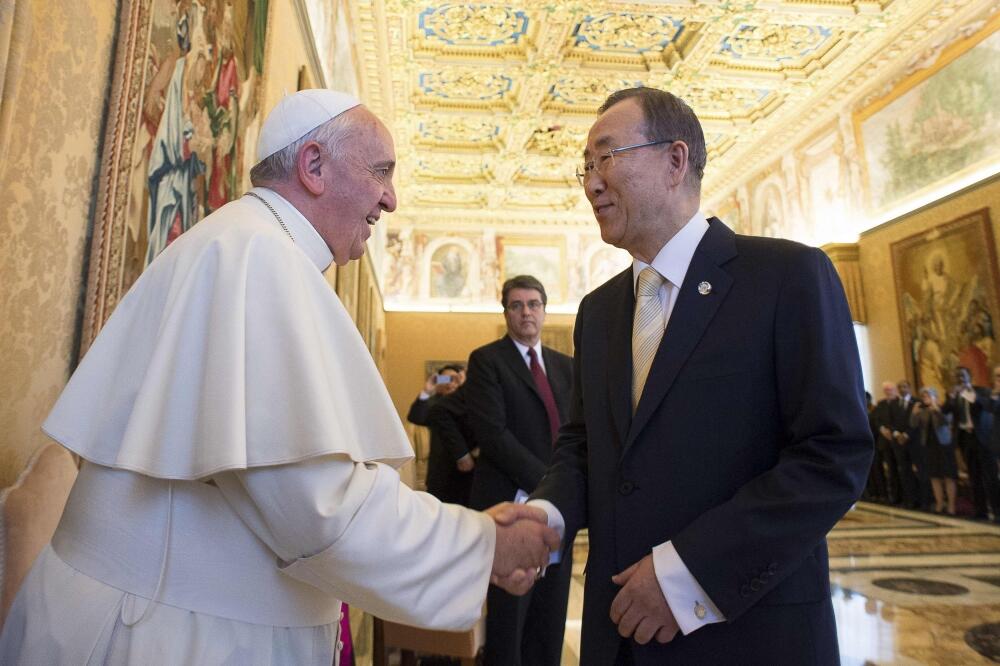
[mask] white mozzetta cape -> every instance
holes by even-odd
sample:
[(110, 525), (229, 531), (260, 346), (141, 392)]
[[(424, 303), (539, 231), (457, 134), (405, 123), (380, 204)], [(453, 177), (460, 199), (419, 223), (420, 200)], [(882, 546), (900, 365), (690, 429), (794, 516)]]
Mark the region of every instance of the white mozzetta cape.
[(67, 387), (44, 427), (52, 436), (85, 458), (57, 531), (23, 583), (0, 635), (0, 664), (336, 664), (340, 654), (340, 598), (390, 621), (442, 629), (465, 630), (480, 617), (495, 547), (495, 528), (489, 516), (439, 502), (402, 484), (394, 468), (412, 455), (392, 404), (357, 331), (320, 273), (333, 259), (328, 248), (306, 219), (273, 191), (257, 189), (280, 213), (295, 241), (291, 241), (262, 203), (249, 197), (230, 204), (191, 229), (158, 258), (121, 303)]
[(322, 240), (294, 208), (271, 190), (257, 190), (278, 209), (296, 241), (289, 238), (261, 202), (248, 196), (231, 202), (186, 232), (157, 258), (124, 297), (86, 355), (43, 426), (47, 434), (85, 459), (100, 465), (163, 479), (194, 480), (222, 472), (301, 461), (329, 454), (343, 454), (358, 462), (379, 461), (397, 468), (412, 457), (410, 445), (398, 419), (386, 389), (350, 317), (321, 274), (333, 257)]

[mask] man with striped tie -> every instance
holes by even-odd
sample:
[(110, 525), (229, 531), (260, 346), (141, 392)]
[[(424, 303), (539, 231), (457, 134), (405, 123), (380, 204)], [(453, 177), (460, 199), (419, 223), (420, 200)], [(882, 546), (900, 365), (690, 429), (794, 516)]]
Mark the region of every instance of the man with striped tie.
[(631, 252), (634, 265), (589, 294), (581, 303), (576, 321), (573, 400), (549, 469), (532, 496), (548, 512), (550, 525), (564, 525), (567, 535), (587, 526), (590, 546), (584, 597), (581, 664), (837, 664), (840, 658), (830, 597), (825, 535), (862, 492), (872, 454), (857, 348), (844, 292), (830, 261), (821, 251), (787, 241), (738, 235), (700, 210), (701, 179), (706, 160), (705, 136), (693, 111), (673, 94), (646, 87), (611, 94), (590, 131), (578, 177), (593, 208), (604, 241)]

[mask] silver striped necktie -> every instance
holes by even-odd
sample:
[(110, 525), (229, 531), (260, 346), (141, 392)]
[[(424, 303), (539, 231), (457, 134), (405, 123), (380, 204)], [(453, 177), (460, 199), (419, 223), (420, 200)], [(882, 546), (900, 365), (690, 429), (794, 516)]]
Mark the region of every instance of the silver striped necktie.
[(632, 402), (633, 414), (636, 409), (649, 373), (650, 368), (663, 335), (663, 309), (659, 295), (659, 291), (665, 280), (654, 268), (646, 267), (640, 273), (636, 288), (636, 305), (634, 315), (632, 338), (633, 369)]

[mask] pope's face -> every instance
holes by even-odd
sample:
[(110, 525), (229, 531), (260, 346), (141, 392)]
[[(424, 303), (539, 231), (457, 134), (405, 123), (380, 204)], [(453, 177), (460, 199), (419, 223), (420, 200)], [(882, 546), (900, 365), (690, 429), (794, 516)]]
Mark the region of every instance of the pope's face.
[(667, 164), (665, 145), (639, 148), (616, 154), (612, 160), (604, 157), (610, 149), (645, 143), (650, 140), (643, 131), (645, 123), (642, 108), (635, 99), (626, 99), (614, 105), (602, 114), (590, 130), (584, 160), (594, 160), (600, 167), (589, 172), (584, 185), (587, 198), (591, 204), (604, 241), (617, 247), (632, 251), (640, 245), (653, 227), (661, 223), (662, 213), (671, 203), (663, 177)]
[(392, 181), (395, 163), (395, 156), (392, 139), (387, 129), (373, 114), (362, 107), (357, 107), (349, 112), (359, 114), (349, 134), (340, 143), (337, 155), (332, 156), (324, 146), (324, 155), (331, 168), (324, 170), (323, 218), (315, 227), (332, 252), (336, 263), (342, 265), (363, 255), (366, 241), (371, 236), (371, 230), (383, 211), (392, 212), (397, 203)]

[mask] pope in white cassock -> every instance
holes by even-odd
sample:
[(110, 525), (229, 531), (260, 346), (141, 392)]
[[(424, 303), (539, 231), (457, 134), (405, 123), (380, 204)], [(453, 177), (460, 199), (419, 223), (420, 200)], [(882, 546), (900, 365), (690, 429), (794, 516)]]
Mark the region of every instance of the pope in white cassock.
[(413, 453), (384, 386), (350, 318), (320, 273), (331, 264), (359, 258), (380, 212), (394, 210), (392, 139), (383, 124), (351, 96), (313, 89), (285, 97), (263, 125), (251, 191), (212, 214), (174, 242), (145, 271), (105, 325), (43, 426), (48, 434), (84, 460), (57, 531), (24, 582), (0, 636), (0, 664), (332, 664), (338, 656), (341, 599), (386, 619), (424, 627), (461, 630), (478, 620), (490, 578), (514, 576), (526, 588), (559, 539), (536, 509), (504, 505), (482, 514), (441, 502), (402, 484), (396, 471)]

